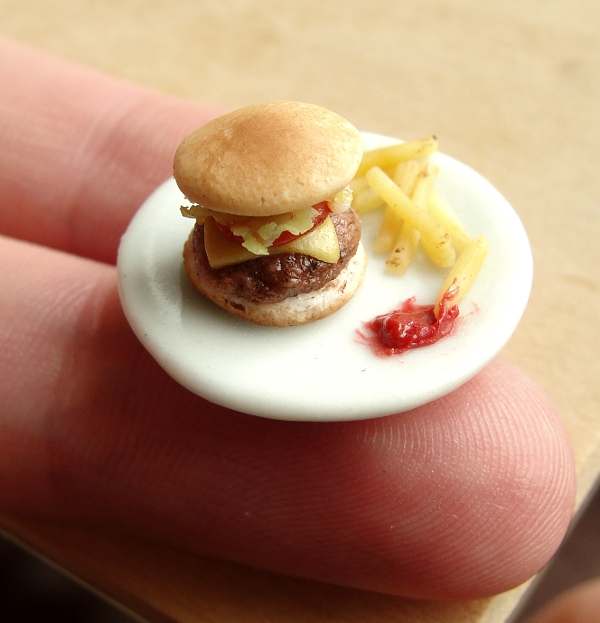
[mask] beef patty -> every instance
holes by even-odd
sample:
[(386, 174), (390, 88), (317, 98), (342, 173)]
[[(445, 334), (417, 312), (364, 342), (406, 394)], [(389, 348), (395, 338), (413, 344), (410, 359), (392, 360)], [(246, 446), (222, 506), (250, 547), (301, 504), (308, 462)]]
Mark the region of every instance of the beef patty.
[(204, 246), (204, 225), (196, 225), (192, 234), (192, 245), (195, 261), (195, 271), (204, 282), (211, 282), (211, 287), (218, 288), (224, 295), (238, 297), (254, 302), (277, 302), (302, 293), (307, 293), (318, 289), (336, 277), (345, 268), (356, 251), (360, 241), (361, 231), (360, 219), (352, 208), (342, 213), (331, 215), (340, 246), (340, 257), (337, 263), (331, 264), (303, 254), (287, 253), (263, 256), (238, 264), (215, 269), (210, 267)]

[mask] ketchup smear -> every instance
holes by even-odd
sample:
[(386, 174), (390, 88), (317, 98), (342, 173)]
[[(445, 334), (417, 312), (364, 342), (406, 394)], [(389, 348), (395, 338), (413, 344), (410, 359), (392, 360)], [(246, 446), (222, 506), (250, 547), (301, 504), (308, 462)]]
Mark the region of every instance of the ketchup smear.
[(437, 319), (434, 313), (434, 305), (417, 305), (415, 296), (403, 302), (399, 307), (388, 313), (380, 315), (363, 325), (372, 333), (367, 336), (358, 330), (361, 341), (369, 346), (376, 355), (382, 357), (403, 353), (409, 350), (433, 344), (451, 333), (459, 313), (458, 305), (450, 305), (457, 294), (458, 287), (454, 281), (442, 297), (439, 304)]

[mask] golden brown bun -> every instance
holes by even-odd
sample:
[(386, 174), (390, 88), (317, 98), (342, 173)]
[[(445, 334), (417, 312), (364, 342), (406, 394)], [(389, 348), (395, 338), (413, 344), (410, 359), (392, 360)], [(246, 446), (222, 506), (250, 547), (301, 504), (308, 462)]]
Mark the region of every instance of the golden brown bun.
[(195, 267), (195, 258), (190, 237), (184, 246), (184, 267), (195, 288), (213, 302), (234, 315), (259, 325), (283, 327), (306, 324), (328, 316), (341, 308), (351, 299), (362, 282), (366, 266), (366, 255), (361, 243), (348, 264), (337, 277), (316, 291), (291, 297), (275, 303), (257, 303), (237, 297), (226, 295), (212, 284), (208, 284), (201, 279)]
[(272, 101), (240, 109), (211, 121), (186, 138), (177, 149), (174, 161), (174, 175), (180, 189), (190, 201), (211, 209), (240, 215), (269, 216), (308, 207), (333, 196), (347, 185), (355, 175), (363, 154), (363, 142), (358, 130), (342, 117), (326, 109), (306, 103), (285, 101)]

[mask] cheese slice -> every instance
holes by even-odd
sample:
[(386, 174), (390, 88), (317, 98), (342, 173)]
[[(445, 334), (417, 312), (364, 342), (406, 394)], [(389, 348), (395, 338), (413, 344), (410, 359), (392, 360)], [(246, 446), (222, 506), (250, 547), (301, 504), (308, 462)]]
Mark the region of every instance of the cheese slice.
[[(327, 217), (317, 228), (287, 244), (269, 248), (269, 254), (292, 253), (299, 253), (311, 256), (328, 263), (336, 263), (340, 256), (339, 242), (331, 218)], [(210, 266), (215, 269), (244, 262), (262, 256), (256, 255), (248, 250), (239, 243), (230, 239), (224, 235), (212, 217), (208, 217), (204, 222), (204, 239), (206, 252)]]
[(254, 254), (259, 255), (269, 255), (268, 249), (282, 233), (287, 232), (297, 236), (302, 235), (312, 229), (314, 220), (319, 213), (317, 209), (313, 206), (286, 213), (264, 217), (252, 217), (236, 215), (211, 210), (196, 204), (180, 207), (182, 215), (188, 218), (195, 218), (198, 224), (202, 224), (207, 218), (212, 217), (216, 222), (229, 228), (234, 235), (243, 238), (242, 245)]

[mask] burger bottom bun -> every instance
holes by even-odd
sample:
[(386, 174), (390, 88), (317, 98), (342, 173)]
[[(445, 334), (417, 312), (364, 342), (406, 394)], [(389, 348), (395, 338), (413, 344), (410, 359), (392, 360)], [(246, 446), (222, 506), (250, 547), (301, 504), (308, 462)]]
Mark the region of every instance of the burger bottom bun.
[(341, 308), (351, 299), (362, 282), (366, 266), (366, 254), (361, 243), (347, 265), (336, 278), (313, 292), (301, 294), (276, 302), (259, 303), (242, 298), (225, 295), (212, 284), (208, 284), (200, 278), (195, 267), (195, 260), (190, 237), (184, 247), (184, 267), (192, 283), (196, 289), (213, 302), (234, 315), (258, 325), (284, 327), (310, 323), (328, 316)]

